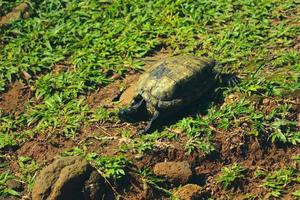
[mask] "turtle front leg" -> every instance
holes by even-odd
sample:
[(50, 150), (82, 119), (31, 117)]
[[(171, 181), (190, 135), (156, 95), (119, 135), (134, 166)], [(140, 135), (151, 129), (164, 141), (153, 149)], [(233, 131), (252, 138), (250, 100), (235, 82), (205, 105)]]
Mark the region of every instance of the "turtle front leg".
[(135, 98), (132, 103), (130, 107), (126, 109), (121, 109), (118, 114), (119, 118), (124, 121), (136, 121), (135, 118), (137, 118), (139, 113), (146, 109), (146, 103), (144, 99), (142, 98)]
[(155, 130), (159, 124), (159, 120), (160, 112), (156, 110), (153, 115), (151, 119), (148, 123), (146, 127), (138, 132), (138, 134), (143, 134), (151, 132)]

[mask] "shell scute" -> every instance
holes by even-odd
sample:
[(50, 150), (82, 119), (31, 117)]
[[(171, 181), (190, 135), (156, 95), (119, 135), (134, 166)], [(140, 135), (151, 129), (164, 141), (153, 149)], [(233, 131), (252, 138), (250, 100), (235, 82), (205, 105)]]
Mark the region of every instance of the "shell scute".
[(205, 57), (189, 56), (177, 56), (169, 58), (155, 65), (141, 77), (137, 85), (137, 95), (141, 95), (144, 99), (155, 107), (160, 107), (161, 104), (167, 107), (177, 106), (181, 104), (187, 103), (191, 100), (199, 98), (202, 94), (202, 90), (204, 92), (211, 87), (210, 82), (213, 82), (213, 75), (212, 71), (215, 64), (214, 60)]

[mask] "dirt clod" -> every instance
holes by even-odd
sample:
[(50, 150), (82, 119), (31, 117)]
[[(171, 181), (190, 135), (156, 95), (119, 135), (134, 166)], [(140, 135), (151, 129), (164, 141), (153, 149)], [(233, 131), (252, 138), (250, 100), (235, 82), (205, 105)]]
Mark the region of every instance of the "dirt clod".
[(182, 162), (162, 162), (158, 163), (155, 165), (153, 170), (155, 175), (165, 178), (168, 182), (176, 184), (184, 184), (188, 182), (192, 175), (191, 167), (190, 166), (188, 162), (184, 161)]
[[(32, 200), (38, 200), (49, 199), (53, 200), (64, 199), (85, 199), (84, 196), (91, 196), (85, 194), (82, 192), (85, 184), (85, 181), (89, 179), (93, 169), (86, 160), (82, 158), (77, 156), (62, 158), (55, 161), (51, 164), (43, 169), (38, 176), (35, 184), (32, 191)], [(98, 192), (93, 191), (94, 195)]]
[(193, 184), (187, 184), (182, 187), (175, 192), (174, 196), (181, 200), (195, 200), (200, 198), (201, 194), (201, 189), (202, 189), (199, 185)]
[(12, 179), (7, 181), (6, 182), (6, 186), (9, 188), (19, 192), (23, 191), (24, 188), (22, 183), (19, 181)]

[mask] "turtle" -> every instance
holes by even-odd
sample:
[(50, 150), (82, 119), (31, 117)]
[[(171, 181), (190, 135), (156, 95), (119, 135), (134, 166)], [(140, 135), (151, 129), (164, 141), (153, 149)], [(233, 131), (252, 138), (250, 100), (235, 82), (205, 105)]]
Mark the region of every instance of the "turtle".
[(179, 55), (166, 58), (151, 66), (145, 73), (141, 75), (136, 85), (135, 93), (131, 105), (127, 108), (120, 109), (118, 114), (120, 119), (124, 121), (132, 122), (135, 117), (142, 113), (148, 113), (152, 117), (144, 129), (139, 131), (139, 134), (148, 133), (155, 130), (160, 121), (165, 118), (172, 115), (180, 109), (192, 104), (192, 103), (205, 97), (205, 94), (212, 89), (224, 83), (230, 86), (237, 84), (239, 81), (238, 77), (232, 74), (223, 74), (215, 69), (216, 63), (214, 59), (208, 57), (191, 55)]

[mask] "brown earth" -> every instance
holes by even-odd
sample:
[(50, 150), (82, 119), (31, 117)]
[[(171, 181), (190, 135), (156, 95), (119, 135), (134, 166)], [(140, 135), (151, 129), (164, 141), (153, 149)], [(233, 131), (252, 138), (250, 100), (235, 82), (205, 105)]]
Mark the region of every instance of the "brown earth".
[[(88, 105), (93, 109), (100, 106), (107, 108), (113, 108), (122, 106), (126, 105), (130, 103), (134, 95), (134, 83), (138, 80), (139, 74), (134, 73), (128, 75), (122, 79), (114, 81), (114, 84), (110, 84), (105, 87), (98, 90), (90, 94), (87, 98)], [(118, 105), (112, 103), (115, 102), (115, 103), (119, 100)]]
[(201, 187), (199, 185), (193, 184), (189, 184), (185, 185), (178, 190), (176, 191), (174, 195), (181, 200), (193, 200), (200, 199), (201, 197)]
[(10, 113), (11, 114), (19, 115), (22, 111), (23, 112), (27, 101), (28, 101), (31, 96), (31, 92), (29, 87), (23, 84), (22, 82), (17, 81), (12, 84), (8, 86), (8, 91), (1, 94), (0, 95), (0, 110), (1, 110), (6, 114)]
[[(200, 186), (202, 191), (212, 196), (222, 199), (245, 199), (247, 192), (255, 195), (260, 199), (264, 198), (268, 191), (261, 186), (263, 179), (253, 177), (256, 169), (261, 169), (269, 172), (282, 168), (286, 168), (292, 166), (296, 166), (296, 162), (291, 157), (300, 153), (300, 146), (288, 146), (280, 144), (271, 144), (267, 137), (258, 139), (248, 135), (249, 128), (246, 121), (244, 122), (238, 122), (241, 127), (226, 131), (212, 127), (215, 135), (213, 140), (216, 147), (216, 152), (208, 156), (197, 152), (190, 155), (186, 154), (184, 148), (186, 142), (186, 138), (180, 136), (180, 141), (157, 141), (157, 147), (154, 151), (138, 154), (129, 151), (124, 154), (133, 162), (125, 178), (119, 182), (114, 184), (115, 192), (119, 194), (122, 199), (167, 199), (164, 193), (151, 185), (143, 183), (143, 177), (135, 173), (132, 169), (139, 169), (146, 166), (154, 169), (155, 164), (166, 161), (180, 162), (185, 161), (190, 164), (193, 175), (189, 179), (188, 184), (196, 184)], [(15, 151), (9, 152), (18, 156), (28, 156), (36, 160), (40, 166), (44, 166), (52, 162), (56, 156), (73, 147), (81, 147), (81, 144), (89, 144), (86, 147), (88, 151), (111, 156), (119, 154), (119, 145), (126, 144), (137, 137), (133, 134), (125, 138), (120, 135), (120, 130), (127, 130), (135, 133), (139, 127), (143, 126), (143, 123), (136, 123), (132, 124), (115, 121), (113, 122), (107, 121), (105, 122), (96, 122), (82, 128), (79, 135), (74, 138), (64, 138), (61, 136), (38, 136), (24, 143)], [(128, 104), (131, 100), (133, 95), (134, 87), (140, 73), (133, 72), (124, 77), (120, 77), (113, 75), (112, 79), (116, 79), (110, 84), (93, 92), (86, 97), (89, 106), (93, 109), (102, 106), (111, 109), (116, 109)], [(29, 89), (19, 82), (16, 82), (8, 88), (8, 91), (0, 95), (0, 107), (5, 113), (16, 114), (24, 111), (24, 105), (30, 98), (31, 94)], [(231, 189), (227, 190), (222, 188), (216, 181), (221, 168), (234, 163), (238, 163), (247, 169), (245, 178)], [(259, 98), (254, 101), (257, 108), (267, 114), (275, 107), (288, 99), (281, 100), (266, 98)], [(295, 107), (295, 112), (290, 114), (289, 118), (300, 121), (299, 106), (299, 95), (296, 95), (289, 99)], [(232, 94), (225, 99), (225, 104), (234, 101), (238, 101), (242, 98), (237, 94)], [(16, 161), (12, 159), (10, 163), (12, 172), (18, 174), (18, 169)], [(148, 60), (147, 67), (156, 60), (168, 54), (163, 54)], [(161, 183), (165, 188), (176, 190), (172, 184)], [(296, 190), (297, 185), (291, 185), (288, 190), (292, 192)], [(187, 195), (194, 192), (188, 189), (181, 192)], [(287, 195), (285, 199), (292, 198)]]

